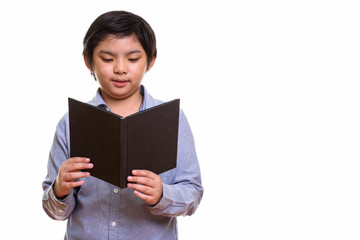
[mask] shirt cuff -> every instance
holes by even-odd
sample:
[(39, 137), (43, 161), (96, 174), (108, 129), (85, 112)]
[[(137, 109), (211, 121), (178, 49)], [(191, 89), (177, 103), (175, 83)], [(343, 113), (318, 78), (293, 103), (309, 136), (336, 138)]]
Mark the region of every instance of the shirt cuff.
[(53, 183), (48, 189), (46, 194), (44, 195), (46, 196), (44, 200), (47, 202), (46, 207), (52, 214), (56, 218), (62, 219), (66, 213), (66, 210), (71, 202), (73, 194), (73, 191), (70, 192), (65, 198), (61, 199), (57, 198), (54, 192), (53, 185)]
[(163, 195), (161, 199), (156, 205), (147, 207), (150, 212), (155, 215), (164, 215), (163, 211), (168, 208), (172, 201), (169, 199), (173, 199), (171, 197), (171, 189), (169, 185), (163, 183)]

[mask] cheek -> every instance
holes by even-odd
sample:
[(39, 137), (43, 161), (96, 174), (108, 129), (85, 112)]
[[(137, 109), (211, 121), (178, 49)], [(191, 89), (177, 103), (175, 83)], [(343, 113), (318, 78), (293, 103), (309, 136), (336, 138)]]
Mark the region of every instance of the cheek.
[(140, 66), (134, 66), (132, 70), (133, 79), (134, 78), (141, 80), (143, 76), (144, 76), (146, 72), (146, 68), (142, 65)]
[(109, 66), (103, 65), (99, 64), (101, 65), (96, 65), (96, 67), (94, 67), (94, 72), (98, 78), (102, 77), (106, 77), (111, 75), (112, 71), (112, 70)]

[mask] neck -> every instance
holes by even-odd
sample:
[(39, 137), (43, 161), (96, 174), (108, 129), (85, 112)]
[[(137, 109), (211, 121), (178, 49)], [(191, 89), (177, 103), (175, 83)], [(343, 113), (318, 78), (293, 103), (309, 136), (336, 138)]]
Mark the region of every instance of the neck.
[(138, 91), (129, 97), (124, 99), (115, 99), (110, 97), (105, 94), (101, 93), (104, 100), (111, 110), (112, 112), (123, 117), (126, 117), (137, 112), (138, 112), (141, 107), (143, 99), (143, 97), (140, 93), (140, 91)]

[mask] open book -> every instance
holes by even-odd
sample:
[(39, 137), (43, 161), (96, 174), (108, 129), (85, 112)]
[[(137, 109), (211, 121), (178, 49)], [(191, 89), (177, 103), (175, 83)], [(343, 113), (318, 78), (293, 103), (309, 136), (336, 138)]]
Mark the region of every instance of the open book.
[(180, 100), (176, 99), (145, 110), (134, 114), (124, 118), (95, 106), (88, 104), (69, 98), (70, 145), (70, 153), (71, 157), (88, 157), (94, 165), (93, 169), (89, 170), (91, 175), (124, 189), (127, 185), (127, 177), (130, 176), (133, 169), (146, 169), (158, 174), (162, 173), (176, 167), (179, 114), (179, 108)]

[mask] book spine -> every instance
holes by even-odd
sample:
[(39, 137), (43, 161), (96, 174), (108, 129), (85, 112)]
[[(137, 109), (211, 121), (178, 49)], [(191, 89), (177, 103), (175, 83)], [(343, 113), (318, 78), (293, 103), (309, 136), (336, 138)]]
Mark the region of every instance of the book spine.
[(120, 156), (121, 156), (120, 163), (120, 188), (126, 188), (127, 186), (127, 174), (128, 170), (127, 158), (127, 133), (128, 135), (127, 126), (127, 120), (126, 118), (121, 120), (121, 145), (121, 149)]

